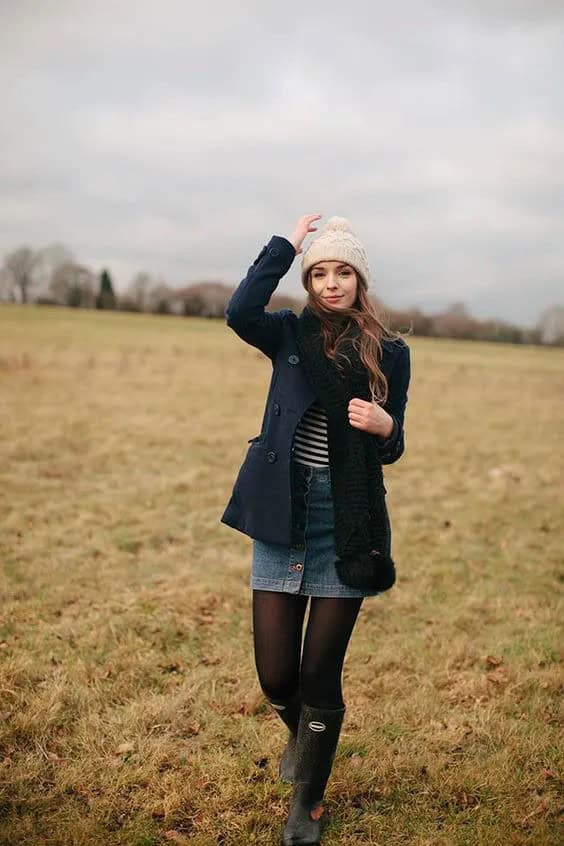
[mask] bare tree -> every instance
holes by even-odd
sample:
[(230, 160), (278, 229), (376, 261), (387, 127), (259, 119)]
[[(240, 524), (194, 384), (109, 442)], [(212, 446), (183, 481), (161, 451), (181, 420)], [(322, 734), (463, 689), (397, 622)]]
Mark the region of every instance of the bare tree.
[(172, 311), (171, 304), (171, 299), (174, 295), (175, 289), (166, 284), (160, 276), (155, 285), (149, 292), (147, 299), (147, 306), (149, 311), (157, 313), (169, 313)]
[(133, 278), (124, 295), (135, 304), (139, 311), (143, 311), (147, 308), (150, 289), (157, 284), (153, 277), (150, 273), (143, 271), (139, 271)]
[(545, 344), (564, 345), (564, 306), (556, 305), (552, 305), (544, 310), (539, 319), (538, 326), (541, 343)]
[(97, 280), (95, 273), (86, 267), (72, 262), (68, 262), (56, 268), (53, 274), (49, 287), (51, 294), (60, 304), (75, 307), (93, 308), (95, 303), (95, 289)]
[(57, 269), (64, 265), (75, 263), (76, 259), (71, 250), (59, 242), (55, 242), (44, 247), (38, 251), (39, 258), (38, 267), (38, 279), (37, 286), (39, 289), (38, 293), (41, 295), (47, 294)]
[(11, 273), (5, 265), (0, 268), (0, 302), (9, 302), (14, 303), (17, 299), (13, 278)]
[(38, 271), (40, 267), (41, 259), (40, 253), (27, 246), (22, 246), (5, 256), (3, 271), (7, 276), (8, 282), (12, 287), (12, 292), (17, 292), (22, 303), (28, 303), (31, 289), (38, 281)]
[(476, 337), (477, 332), (479, 325), (479, 321), (470, 314), (465, 304), (461, 301), (457, 301), (452, 303), (441, 313), (434, 315), (433, 320), (433, 334), (442, 337), (461, 338), (470, 339)]

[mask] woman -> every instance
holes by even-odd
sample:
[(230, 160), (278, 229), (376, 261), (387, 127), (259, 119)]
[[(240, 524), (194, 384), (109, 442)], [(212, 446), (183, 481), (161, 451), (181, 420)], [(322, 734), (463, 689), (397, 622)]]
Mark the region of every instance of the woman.
[[(290, 237), (272, 236), (232, 296), (226, 310), (227, 323), (242, 339), (263, 351), (272, 360), (273, 371), (260, 434), (252, 439), (221, 521), (253, 538), (251, 577), (255, 660), (261, 689), (290, 731), (280, 763), (280, 778), (294, 783), (290, 808), (281, 844), (318, 844), (325, 817), (322, 801), (332, 766), (346, 707), (342, 697), (341, 678), (346, 650), (364, 597), (380, 594), (395, 583), (395, 567), (391, 555), (391, 527), (386, 505), (382, 465), (397, 461), (404, 451), (404, 418), (410, 374), (410, 350), (400, 334), (386, 329), (367, 294), (371, 274), (364, 249), (345, 218), (333, 217), (303, 253), (302, 243), (320, 214), (302, 216)], [(277, 284), (300, 252), (302, 281), (309, 298), (299, 317), (290, 310), (264, 311)], [(302, 652), (302, 634), (308, 595), (311, 601)]]

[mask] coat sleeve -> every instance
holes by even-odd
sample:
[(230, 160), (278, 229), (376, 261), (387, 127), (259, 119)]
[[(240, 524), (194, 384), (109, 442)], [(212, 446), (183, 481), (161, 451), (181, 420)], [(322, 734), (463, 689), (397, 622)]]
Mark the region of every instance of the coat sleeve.
[(256, 347), (273, 361), (282, 339), (282, 326), (284, 317), (291, 309), (285, 309), (275, 312), (266, 312), (265, 308), (280, 280), (288, 271), (296, 254), (295, 246), (283, 236), (274, 235), (269, 242), (261, 251), (232, 295), (225, 309), (226, 324), (243, 340)]
[(401, 456), (405, 450), (404, 423), (405, 410), (408, 397), (408, 390), (411, 372), (410, 347), (403, 341), (402, 349), (392, 369), (388, 382), (388, 398), (383, 407), (393, 418), (393, 429), (391, 435), (386, 439), (379, 435), (375, 436), (378, 444), (382, 464), (390, 464), (396, 462)]

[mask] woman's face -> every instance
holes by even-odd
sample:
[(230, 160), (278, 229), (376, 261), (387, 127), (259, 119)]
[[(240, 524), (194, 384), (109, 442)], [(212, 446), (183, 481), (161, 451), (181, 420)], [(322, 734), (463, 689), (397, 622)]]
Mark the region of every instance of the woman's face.
[(348, 264), (337, 261), (323, 261), (315, 264), (311, 269), (311, 289), (329, 309), (352, 308), (356, 300), (357, 290), (357, 278), (355, 270)]

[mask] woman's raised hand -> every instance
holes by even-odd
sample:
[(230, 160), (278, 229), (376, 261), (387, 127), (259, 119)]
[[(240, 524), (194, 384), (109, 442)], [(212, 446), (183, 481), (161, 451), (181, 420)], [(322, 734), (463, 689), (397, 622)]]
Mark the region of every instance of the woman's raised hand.
[(323, 216), (319, 214), (309, 214), (300, 217), (292, 234), (288, 239), (294, 246), (296, 250), (296, 254), (302, 253), (302, 244), (308, 233), (317, 231), (317, 227), (312, 226), (312, 223)]

